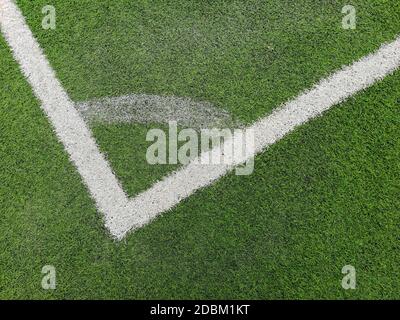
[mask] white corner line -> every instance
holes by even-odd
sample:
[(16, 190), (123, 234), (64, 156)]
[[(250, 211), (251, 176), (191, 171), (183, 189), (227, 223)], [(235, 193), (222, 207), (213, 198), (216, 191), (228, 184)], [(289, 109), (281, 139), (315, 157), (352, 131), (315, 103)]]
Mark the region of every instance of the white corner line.
[[(106, 226), (116, 239), (121, 239), (129, 232), (146, 224), (159, 215), (169, 210), (201, 188), (208, 186), (234, 168), (234, 165), (200, 165), (200, 160), (208, 154), (202, 154), (185, 167), (156, 183), (152, 187), (129, 200), (119, 184), (108, 163), (100, 152), (89, 130), (61, 85), (18, 8), (12, 0), (0, 0), (0, 24), (1, 30), (24, 74), (32, 87), (35, 94), (42, 104), (43, 109), (49, 118), (59, 139), (63, 144), (95, 201), (99, 210), (103, 213)], [(299, 126), (320, 115), (325, 111), (338, 104), (362, 90), (366, 89), (393, 72), (400, 66), (400, 37), (393, 42), (383, 45), (379, 50), (340, 70), (320, 82), (312, 88), (275, 110), (272, 114), (261, 119), (246, 129), (253, 131), (255, 136), (255, 154), (260, 153)], [(221, 148), (215, 148), (209, 153), (217, 154), (221, 153)], [(235, 145), (236, 137), (226, 143)], [(240, 162), (245, 162), (249, 158), (243, 158)]]

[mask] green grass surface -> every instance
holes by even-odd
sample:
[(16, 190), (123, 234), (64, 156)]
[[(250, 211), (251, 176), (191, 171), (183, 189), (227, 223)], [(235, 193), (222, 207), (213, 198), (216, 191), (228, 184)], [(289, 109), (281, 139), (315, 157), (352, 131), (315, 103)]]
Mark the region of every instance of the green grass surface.
[[(128, 195), (134, 195), (152, 186), (157, 180), (182, 167), (182, 165), (178, 164), (149, 165), (146, 158), (147, 150), (155, 141), (146, 141), (146, 136), (149, 130), (156, 128), (165, 131), (167, 140), (169, 137), (168, 125), (152, 124), (147, 125), (141, 124), (114, 124), (102, 125), (100, 124), (93, 127), (92, 131), (104, 154), (106, 154), (111, 166), (122, 182), (122, 187)], [(182, 145), (185, 142), (179, 142), (178, 147)], [(168, 148), (168, 139), (165, 144)], [(167, 148), (167, 157), (169, 153)], [(179, 127), (178, 130), (183, 129)]]
[(196, 0), (150, 1), (145, 0), (93, 1), (74, 1), (56, 0), (51, 2), (57, 8), (57, 27), (55, 31), (43, 30), (41, 26), (42, 15), (41, 9), (47, 0), (30, 1), (18, 0), (22, 9), (63, 84), (73, 99), (78, 101), (92, 98), (133, 93), (166, 94), (189, 97), (212, 102), (230, 111), (243, 121), (252, 122), (270, 111), (275, 107), (338, 68), (373, 51), (386, 41), (392, 40), (400, 30), (400, 3), (396, 0), (373, 1), (367, 0), (355, 1), (358, 21), (357, 30), (343, 30), (341, 24), (343, 15), (341, 9), (348, 1), (293, 0), (203, 1)]
[[(251, 123), (337, 69), (377, 49), (383, 42), (392, 40), (400, 29), (400, 5), (398, 1), (354, 1), (357, 11), (357, 30), (343, 30), (341, 9), (348, 1), (293, 0), (203, 1), (133, 1), (129, 0), (109, 1), (73, 1), (57, 0), (52, 2), (57, 11), (57, 30), (42, 30), (41, 23), (43, 16), (40, 10), (47, 0), (32, 1), (18, 0), (19, 4), (62, 83), (74, 101), (79, 101), (99, 97), (136, 93), (184, 96), (212, 103), (230, 111), (235, 118), (245, 123)], [(99, 126), (93, 131), (102, 151), (106, 153), (125, 189), (131, 195), (146, 189), (167, 173), (173, 171), (171, 167), (156, 168), (146, 165), (143, 139), (146, 126), (122, 126)], [(124, 151), (130, 152), (125, 159), (118, 156), (123, 146), (119, 143), (108, 143), (113, 140), (119, 141), (124, 136)], [(146, 179), (131, 179), (141, 171)], [(126, 165), (128, 159), (135, 159)]]
[[(385, 298), (399, 298), (399, 238), (400, 136), (400, 71), (369, 89), (300, 128), (256, 158), (254, 174), (246, 177), (231, 174), (182, 202), (178, 207), (118, 243), (112, 241), (104, 229), (101, 217), (34, 97), (1, 37), (0, 51), (0, 298)], [(236, 117), (246, 121), (252, 121), (338, 67), (377, 48), (381, 42), (391, 39), (400, 29), (398, 3), (394, 1), (359, 2), (359, 28), (354, 32), (340, 30), (340, 1), (300, 1), (294, 9), (292, 2), (279, 1), (219, 2), (137, 2), (125, 1), (97, 4), (91, 2), (55, 1), (58, 12), (58, 29), (54, 32), (40, 30), (41, 2), (18, 1), (68, 92), (76, 100), (135, 92), (182, 95), (206, 99), (231, 110)], [(94, 129), (118, 174), (131, 191), (147, 182), (129, 182), (134, 172), (127, 169), (136, 156), (128, 153), (130, 138), (133, 153), (138, 142), (132, 140), (143, 132), (135, 127), (117, 128), (105, 126)], [(53, 264), (57, 271), (57, 290), (50, 292), (40, 288), (42, 265)], [(341, 268), (347, 264), (355, 265), (357, 272), (357, 290), (347, 292), (341, 288)]]

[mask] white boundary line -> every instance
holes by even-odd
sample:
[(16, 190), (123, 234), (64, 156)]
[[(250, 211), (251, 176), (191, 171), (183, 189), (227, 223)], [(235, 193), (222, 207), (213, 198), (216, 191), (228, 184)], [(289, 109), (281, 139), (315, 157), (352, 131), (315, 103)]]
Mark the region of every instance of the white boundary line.
[[(0, 24), (2, 32), (13, 52), (14, 56), (32, 87), (35, 94), (42, 103), (42, 107), (52, 123), (59, 138), (82, 177), (99, 209), (104, 215), (106, 226), (115, 238), (121, 239), (130, 231), (143, 226), (162, 213), (172, 208), (197, 190), (210, 184), (230, 171), (236, 165), (245, 161), (250, 157), (235, 160), (234, 165), (200, 165), (202, 159), (211, 153), (220, 154), (222, 148), (216, 148), (192, 161), (189, 165), (165, 178), (129, 201), (107, 162), (99, 151), (93, 137), (57, 79), (55, 74), (31, 32), (17, 6), (10, 0), (0, 0)], [(254, 131), (256, 153), (260, 153), (300, 125), (305, 123), (360, 91), (367, 88), (394, 71), (400, 66), (400, 36), (394, 42), (384, 45), (375, 53), (367, 56), (335, 73), (312, 88), (247, 128)], [(240, 137), (234, 137), (226, 144), (235, 145)]]

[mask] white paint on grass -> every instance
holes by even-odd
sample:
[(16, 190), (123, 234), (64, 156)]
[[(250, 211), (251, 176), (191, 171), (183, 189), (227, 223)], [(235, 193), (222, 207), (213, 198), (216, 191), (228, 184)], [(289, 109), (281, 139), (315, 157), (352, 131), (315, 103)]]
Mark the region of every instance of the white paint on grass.
[(105, 215), (106, 221), (116, 218), (127, 204), (127, 198), (107, 162), (100, 152), (93, 138), (84, 121), (74, 107), (72, 102), (56, 77), (54, 72), (25, 22), (21, 13), (13, 1), (9, 0), (0, 0), (0, 24), (1, 30), (13, 53), (14, 57), (20, 65), (21, 69), (31, 86), (35, 94), (42, 104), (43, 109), (54, 127), (56, 133), (89, 189), (99, 208)]
[(235, 125), (231, 116), (226, 110), (216, 107), (209, 102), (197, 102), (190, 98), (169, 96), (164, 96), (141, 94), (132, 94), (116, 97), (110, 97), (81, 102), (75, 104), (77, 109), (88, 123), (160, 123), (167, 124), (172, 121), (176, 122), (181, 126), (191, 128), (214, 128), (231, 127)]
[[(151, 188), (128, 200), (104, 158), (100, 153), (90, 133), (56, 78), (54, 73), (26, 24), (19, 10), (11, 0), (0, 0), (0, 22), (2, 31), (23, 71), (38, 98), (42, 101), (43, 107), (53, 124), (59, 138), (63, 143), (72, 160), (77, 167), (97, 204), (100, 211), (104, 214), (106, 226), (115, 238), (121, 239), (131, 230), (141, 227), (162, 213), (172, 208), (197, 190), (210, 184), (231, 170), (236, 165), (242, 163), (252, 156), (232, 159), (232, 165), (201, 165), (201, 160), (210, 154), (202, 154), (185, 167), (153, 185)], [(300, 125), (319, 115), (333, 106), (338, 104), (396, 70), (400, 65), (400, 37), (391, 43), (384, 45), (376, 52), (337, 72), (276, 110), (270, 115), (261, 119), (249, 127), (255, 133), (255, 153), (260, 153)], [(240, 137), (235, 136), (226, 143), (235, 145)], [(220, 154), (223, 147), (213, 148), (209, 153)]]

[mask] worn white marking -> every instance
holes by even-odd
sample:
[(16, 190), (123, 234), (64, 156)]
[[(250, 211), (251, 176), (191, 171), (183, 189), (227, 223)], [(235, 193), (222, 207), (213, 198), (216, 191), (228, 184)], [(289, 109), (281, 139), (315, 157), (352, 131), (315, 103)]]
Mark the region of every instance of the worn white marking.
[(75, 103), (75, 106), (87, 123), (160, 123), (167, 124), (172, 121), (176, 122), (181, 126), (191, 128), (197, 128), (232, 127), (238, 124), (234, 122), (229, 112), (215, 106), (209, 102), (199, 101), (184, 97), (165, 96), (142, 94), (132, 94), (116, 97), (109, 97), (82, 102)]
[[(19, 10), (11, 0), (0, 0), (0, 23), (2, 31), (23, 71), (54, 127), (59, 138), (64, 145), (96, 202), (100, 211), (104, 214), (106, 226), (115, 238), (121, 239), (131, 230), (141, 227), (162, 213), (172, 208), (197, 190), (210, 184), (231, 170), (234, 166), (247, 160), (251, 156), (233, 159), (232, 165), (200, 165), (202, 159), (208, 154), (202, 154), (185, 167), (152, 186), (151, 188), (128, 200), (106, 161), (99, 151), (90, 133), (63, 89), (24, 20)], [(400, 66), (400, 37), (391, 43), (384, 45), (375, 53), (367, 56), (351, 65), (340, 70), (291, 101), (285, 104), (266, 117), (247, 128), (255, 132), (255, 153), (260, 153), (300, 125), (305, 123), (360, 91), (367, 88), (394, 71)], [(240, 137), (234, 136), (227, 144), (234, 145)], [(216, 154), (221, 153), (221, 147), (209, 151)]]

